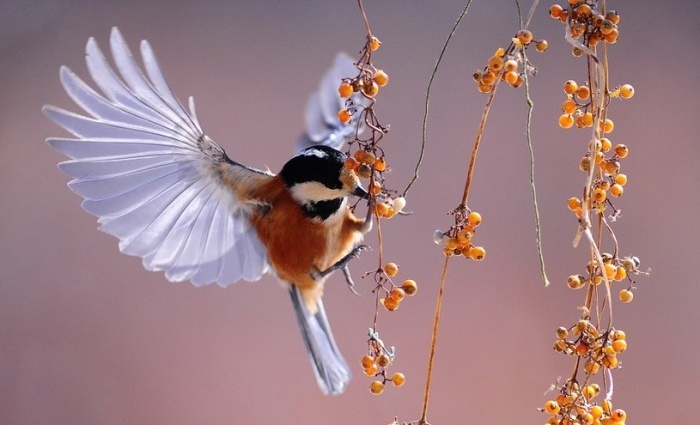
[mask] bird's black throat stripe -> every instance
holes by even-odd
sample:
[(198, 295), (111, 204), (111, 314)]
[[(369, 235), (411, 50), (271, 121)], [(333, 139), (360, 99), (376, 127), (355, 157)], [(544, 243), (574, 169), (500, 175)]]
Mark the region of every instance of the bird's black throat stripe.
[(307, 202), (301, 205), (305, 215), (310, 218), (318, 218), (322, 220), (325, 220), (338, 211), (342, 204), (343, 198), (332, 199), (334, 200), (311, 202)]

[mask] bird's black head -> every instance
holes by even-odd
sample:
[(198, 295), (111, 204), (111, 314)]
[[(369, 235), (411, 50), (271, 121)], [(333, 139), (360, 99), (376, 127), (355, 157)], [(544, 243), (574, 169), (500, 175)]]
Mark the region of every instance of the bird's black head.
[(353, 194), (363, 196), (367, 193), (362, 188), (355, 173), (344, 166), (346, 155), (335, 149), (322, 145), (307, 148), (291, 159), (285, 164), (279, 174), (295, 199), (305, 210), (309, 215), (318, 216), (324, 219), (339, 209), (346, 196)]

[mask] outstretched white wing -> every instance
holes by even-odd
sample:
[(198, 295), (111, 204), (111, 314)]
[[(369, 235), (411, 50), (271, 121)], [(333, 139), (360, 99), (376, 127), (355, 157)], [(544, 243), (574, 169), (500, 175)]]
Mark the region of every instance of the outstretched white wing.
[(58, 166), (73, 178), (68, 186), (85, 199), (81, 207), (99, 218), (100, 230), (118, 237), (121, 252), (142, 257), (145, 269), (163, 271), (171, 281), (191, 280), (196, 286), (216, 282), (223, 286), (241, 279), (258, 280), (268, 269), (265, 250), (248, 221), (252, 206), (237, 198), (236, 187), (227, 187), (222, 180), (222, 174), (226, 174), (228, 184), (254, 185), (272, 177), (269, 173), (245, 167), (230, 160), (221, 148), (204, 134), (196, 118), (192, 98), (189, 113), (178, 101), (167, 84), (149, 44), (143, 40), (141, 50), (146, 76), (142, 72), (117, 28), (113, 28), (110, 39), (112, 54), (119, 75), (115, 74), (92, 37), (87, 43), (86, 60), (90, 75), (103, 94), (97, 93), (66, 67), (61, 67), (61, 81), (67, 93), (89, 116), (83, 116), (52, 106), (44, 106), (44, 113), (76, 138), (50, 138), (46, 141), (55, 149), (71, 158)]
[[(299, 151), (307, 147), (319, 144), (329, 146), (338, 150), (342, 150), (345, 143), (354, 139), (355, 135), (362, 133), (365, 127), (364, 122), (360, 119), (354, 118), (351, 122), (344, 124), (338, 120), (338, 111), (347, 106), (348, 99), (341, 98), (338, 91), (341, 81), (345, 78), (355, 77), (360, 72), (351, 59), (346, 53), (338, 53), (333, 65), (324, 75), (317, 91), (312, 94), (307, 104), (305, 115), (306, 133), (300, 140), (298, 144)], [(356, 111), (356, 117), (362, 109), (369, 104), (369, 100), (360, 94), (356, 93), (349, 98), (349, 103)]]

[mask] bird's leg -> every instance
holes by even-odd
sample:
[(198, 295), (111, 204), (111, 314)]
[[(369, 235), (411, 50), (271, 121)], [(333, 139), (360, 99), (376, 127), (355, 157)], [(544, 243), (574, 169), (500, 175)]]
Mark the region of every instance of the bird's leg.
[(350, 271), (347, 265), (346, 266), (342, 268), (343, 273), (346, 279), (346, 282), (348, 286), (348, 289), (354, 294), (360, 296), (360, 295), (354, 288), (354, 282), (351, 276)]
[(311, 275), (313, 279), (318, 280), (324, 278), (336, 270), (342, 269), (348, 285), (351, 291), (356, 293), (353, 288), (354, 284), (350, 275), (348, 267), (347, 267), (350, 260), (355, 257), (359, 257), (359, 253), (370, 248), (366, 245), (357, 245), (350, 253), (343, 257), (337, 262), (326, 269), (322, 271), (312, 271)]
[(374, 203), (370, 197), (367, 207), (367, 212), (364, 220), (359, 226), (358, 231), (364, 235), (365, 234), (372, 230), (373, 224), (374, 209), (375, 201)]

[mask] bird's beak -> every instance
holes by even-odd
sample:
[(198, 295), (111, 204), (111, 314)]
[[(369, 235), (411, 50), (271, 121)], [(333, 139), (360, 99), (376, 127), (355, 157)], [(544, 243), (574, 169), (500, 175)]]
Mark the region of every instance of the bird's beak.
[(364, 199), (368, 199), (369, 195), (367, 191), (365, 189), (358, 185), (354, 190), (353, 193), (353, 195)]

